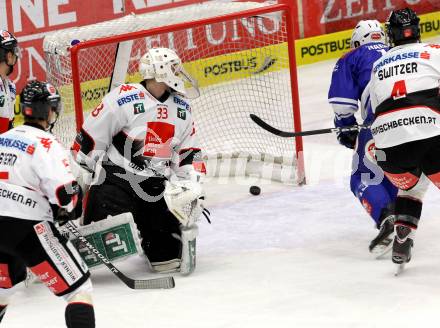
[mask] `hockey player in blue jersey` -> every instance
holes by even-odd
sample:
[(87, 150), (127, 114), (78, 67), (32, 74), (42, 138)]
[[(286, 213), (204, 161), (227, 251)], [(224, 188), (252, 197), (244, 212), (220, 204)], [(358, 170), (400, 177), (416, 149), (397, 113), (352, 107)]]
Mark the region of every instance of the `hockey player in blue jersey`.
[[(335, 116), (334, 122), (336, 127), (352, 126), (358, 124), (355, 116), (360, 104), (363, 123), (368, 125), (372, 123), (373, 117), (371, 113), (367, 114), (366, 108), (369, 102), (369, 94), (365, 90), (370, 78), (373, 63), (389, 50), (385, 43), (385, 35), (379, 22), (375, 20), (363, 20), (358, 23), (353, 32), (351, 40), (351, 46), (352, 50), (340, 58), (336, 64), (333, 73), (328, 96), (328, 100), (334, 110)], [(362, 129), (359, 131), (351, 131), (339, 133), (336, 138), (342, 145), (355, 150), (353, 158), (350, 186), (352, 192), (375, 222), (380, 233), (370, 242), (369, 251), (377, 256), (383, 255), (390, 250), (394, 232), (393, 227), (394, 217), (392, 213), (393, 205), (398, 190), (384, 177), (383, 172), (377, 165), (374, 159), (374, 144), (370, 129)]]

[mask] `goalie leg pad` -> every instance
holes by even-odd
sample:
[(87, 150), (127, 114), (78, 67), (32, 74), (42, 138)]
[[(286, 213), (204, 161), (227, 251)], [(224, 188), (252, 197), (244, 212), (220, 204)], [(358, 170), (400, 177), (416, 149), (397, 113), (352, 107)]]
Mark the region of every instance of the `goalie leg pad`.
[(180, 265), (181, 244), (180, 239), (176, 239), (177, 234), (170, 231), (165, 231), (153, 230), (146, 233), (144, 232), (145, 237), (142, 241), (142, 247), (151, 264), (153, 270), (159, 272), (164, 272), (173, 269), (176, 271)]
[(198, 234), (198, 227), (195, 223), (192, 226), (188, 227), (181, 226), (181, 232), (182, 251), (180, 271), (181, 275), (188, 275), (192, 273), (195, 269), (196, 265), (196, 238)]
[(181, 248), (180, 240), (175, 237), (176, 235), (180, 237), (180, 224), (168, 209), (163, 198), (158, 201), (153, 203), (145, 203), (142, 209), (143, 215), (138, 217), (137, 220), (138, 227), (142, 237), (142, 247), (151, 264), (152, 263), (156, 263), (172, 261), (176, 259), (180, 260)]
[(180, 241), (181, 245), (181, 255), (180, 259), (173, 259), (168, 261), (156, 262), (150, 262), (152, 270), (159, 273), (164, 273), (179, 272), (183, 275), (188, 275), (195, 271), (196, 263), (196, 238), (198, 234), (198, 227), (195, 223), (192, 226), (188, 227), (181, 225), (181, 235), (173, 234), (173, 237)]

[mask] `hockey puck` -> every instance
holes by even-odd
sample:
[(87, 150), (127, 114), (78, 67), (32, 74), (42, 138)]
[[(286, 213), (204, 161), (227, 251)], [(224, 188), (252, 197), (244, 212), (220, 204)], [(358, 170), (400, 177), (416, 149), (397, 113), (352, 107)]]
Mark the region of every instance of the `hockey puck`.
[(262, 192), (261, 191), (260, 187), (256, 186), (251, 186), (249, 190), (249, 192), (253, 195), (258, 195)]

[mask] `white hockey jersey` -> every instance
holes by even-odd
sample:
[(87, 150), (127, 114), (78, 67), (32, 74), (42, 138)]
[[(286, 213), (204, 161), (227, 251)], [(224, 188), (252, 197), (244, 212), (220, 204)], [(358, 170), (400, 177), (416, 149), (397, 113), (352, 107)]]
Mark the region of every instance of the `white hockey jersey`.
[(8, 130), (11, 122), (14, 118), (14, 108), (16, 96), (16, 88), (14, 83), (7, 78), (5, 79), (0, 78), (0, 134)]
[(418, 43), (396, 46), (374, 63), (370, 85), (371, 106), (376, 117), (371, 129), (377, 148), (386, 148), (413, 141), (440, 135), (440, 99), (439, 95), (440, 79), (440, 45)]
[(70, 186), (74, 180), (70, 167), (66, 151), (52, 134), (32, 126), (22, 125), (0, 135), (0, 215), (29, 220), (42, 220), (53, 221), (53, 214), (49, 202), (72, 211), (76, 204), (76, 198), (67, 194), (66, 187)]
[(171, 175), (170, 169), (177, 173), (182, 167), (195, 162), (201, 162), (200, 148), (196, 135), (190, 106), (187, 100), (181, 96), (174, 93), (165, 95), (166, 100), (160, 101), (155, 98), (140, 84), (123, 84), (113, 90), (103, 98), (101, 103), (90, 114), (85, 121), (80, 132), (77, 136), (73, 148), (77, 162), (88, 165), (93, 170), (95, 164), (105, 152), (111, 162), (129, 172), (144, 176), (163, 176), (167, 178)]

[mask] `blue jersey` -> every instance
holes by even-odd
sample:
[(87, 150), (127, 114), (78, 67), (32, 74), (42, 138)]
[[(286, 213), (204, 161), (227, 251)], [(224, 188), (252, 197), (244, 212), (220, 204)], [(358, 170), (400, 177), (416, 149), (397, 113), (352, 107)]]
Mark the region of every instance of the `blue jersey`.
[[(363, 124), (371, 124), (373, 120), (373, 114), (366, 110), (369, 106), (369, 98), (368, 91), (365, 90), (370, 80), (373, 63), (388, 51), (388, 46), (382, 43), (367, 43), (351, 51), (338, 60), (333, 71), (331, 83), (328, 96), (329, 102), (332, 106), (335, 113), (335, 127), (342, 127), (357, 124), (356, 119), (354, 115), (359, 107), (359, 102), (361, 103)], [(360, 172), (371, 172), (371, 166), (364, 162), (370, 160), (367, 148), (372, 146), (372, 136), (370, 130), (364, 129), (360, 131), (357, 142), (355, 155), (359, 160), (352, 162)]]
[(328, 100), (335, 112), (335, 126), (340, 127), (356, 124), (355, 113), (358, 109), (358, 102), (361, 101), (362, 108), (366, 108), (369, 97), (363, 93), (365, 88), (369, 82), (373, 63), (383, 55), (389, 49), (384, 43), (367, 43), (349, 52), (338, 60), (333, 71), (331, 84), (328, 95)]
[[(355, 115), (361, 103), (363, 124), (371, 124), (374, 118), (371, 110), (367, 111), (370, 106), (369, 93), (366, 88), (370, 80), (373, 63), (386, 53), (388, 47), (382, 43), (369, 43), (354, 49), (338, 60), (333, 72), (331, 84), (328, 95), (328, 101), (332, 105), (335, 115), (335, 127), (342, 127), (357, 124)], [(349, 187), (379, 227), (383, 212), (396, 197), (397, 189), (386, 178), (382, 179), (383, 173), (374, 161), (374, 142), (370, 129), (362, 129), (358, 136), (354, 155), (352, 163), (353, 169)]]

